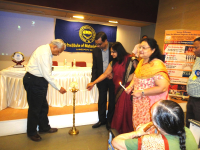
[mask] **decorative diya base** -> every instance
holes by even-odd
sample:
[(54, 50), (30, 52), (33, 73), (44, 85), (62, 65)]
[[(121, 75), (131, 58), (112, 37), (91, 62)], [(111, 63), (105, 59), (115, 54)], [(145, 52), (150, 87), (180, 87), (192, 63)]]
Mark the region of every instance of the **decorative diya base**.
[(25, 66), (23, 65), (16, 65), (12, 67), (16, 68), (23, 68)]
[(68, 133), (71, 135), (75, 135), (79, 134), (79, 130), (74, 127), (72, 127), (72, 128)]

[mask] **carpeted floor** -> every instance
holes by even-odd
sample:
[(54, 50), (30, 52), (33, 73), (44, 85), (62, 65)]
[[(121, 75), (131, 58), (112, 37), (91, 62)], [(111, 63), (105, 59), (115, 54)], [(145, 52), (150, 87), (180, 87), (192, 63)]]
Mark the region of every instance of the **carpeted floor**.
[[(27, 118), (28, 110), (29, 109), (19, 109), (9, 108), (9, 107), (5, 109), (0, 111), (0, 121), (14, 120), (19, 119), (23, 119)], [(72, 114), (73, 112), (73, 106), (65, 106), (63, 107), (49, 107), (49, 111), (48, 116), (61, 115), (68, 114)], [(87, 112), (98, 111), (98, 104), (92, 104), (88, 105), (79, 105), (75, 107), (75, 113), (82, 113)], [(178, 103), (187, 103), (187, 101), (177, 100), (172, 100)]]
[[(0, 121), (14, 120), (19, 119), (23, 119), (27, 118), (28, 110), (29, 109), (19, 109), (9, 108), (9, 107), (5, 109), (0, 111)], [(73, 106), (65, 106), (63, 107), (49, 107), (49, 111), (48, 116), (60, 115), (67, 114), (72, 114), (73, 112)], [(96, 104), (91, 104), (89, 105), (80, 105), (75, 107), (75, 113), (82, 113), (87, 112), (98, 111), (98, 105)]]

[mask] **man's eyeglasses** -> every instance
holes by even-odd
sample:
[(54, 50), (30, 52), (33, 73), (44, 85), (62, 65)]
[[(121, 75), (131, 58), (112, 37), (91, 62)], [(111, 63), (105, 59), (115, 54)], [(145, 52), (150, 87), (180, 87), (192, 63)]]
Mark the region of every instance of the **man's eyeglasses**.
[(95, 43), (96, 46), (100, 46), (104, 43), (103, 42), (101, 43)]

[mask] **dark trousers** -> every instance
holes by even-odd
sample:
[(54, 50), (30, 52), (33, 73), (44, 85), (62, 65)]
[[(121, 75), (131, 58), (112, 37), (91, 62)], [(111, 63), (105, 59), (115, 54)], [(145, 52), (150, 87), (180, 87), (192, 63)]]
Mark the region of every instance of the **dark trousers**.
[(49, 124), (49, 121), (47, 116), (49, 107), (46, 99), (48, 84), (48, 82), (42, 77), (37, 77), (27, 72), (24, 77), (23, 80), (24, 87), (27, 93), (27, 99), (29, 107), (28, 111), (27, 126), (27, 135), (30, 136), (37, 134), (37, 127), (39, 124), (39, 130), (42, 131), (47, 131), (51, 128)]
[[(99, 92), (98, 109), (98, 111), (99, 121), (104, 123), (105, 121), (106, 123), (106, 119), (110, 124), (112, 121), (112, 120), (115, 108), (115, 87), (113, 82), (112, 79), (110, 80), (106, 78), (107, 79), (105, 79), (99, 83), (97, 85)], [(107, 120), (106, 117), (107, 100), (107, 93), (109, 90), (109, 102), (108, 107)]]
[(190, 121), (189, 123), (188, 119), (193, 119), (199, 121), (200, 121), (200, 98), (190, 96), (190, 97), (187, 104), (186, 120), (186, 125), (189, 129)]

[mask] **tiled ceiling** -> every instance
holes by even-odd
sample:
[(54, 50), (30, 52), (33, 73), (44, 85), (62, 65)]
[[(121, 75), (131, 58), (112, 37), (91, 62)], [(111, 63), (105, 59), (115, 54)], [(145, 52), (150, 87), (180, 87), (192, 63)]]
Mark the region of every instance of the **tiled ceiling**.
[(110, 20), (115, 20), (119, 22), (119, 24), (123, 25), (136, 26), (141, 27), (150, 25), (156, 23), (158, 7), (159, 0), (102, 0), (100, 1), (84, 0), (31, 0), (0, 0), (0, 10), (19, 12), (26, 13), (42, 15), (53, 16), (60, 18), (72, 18), (73, 15), (83, 15), (85, 20), (102, 22), (106, 22), (106, 23)]

